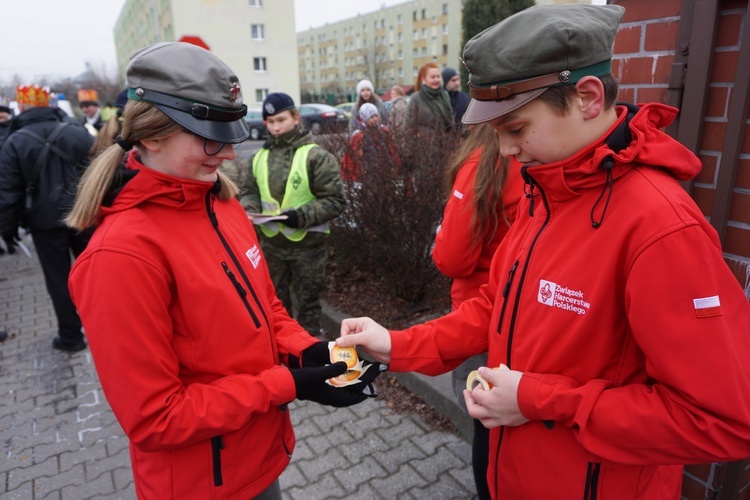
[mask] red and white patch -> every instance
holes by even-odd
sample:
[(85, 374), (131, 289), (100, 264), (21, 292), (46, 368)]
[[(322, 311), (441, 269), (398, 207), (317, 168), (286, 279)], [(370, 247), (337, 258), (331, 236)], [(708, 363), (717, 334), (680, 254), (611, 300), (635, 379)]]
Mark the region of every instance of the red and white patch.
[(700, 318), (712, 317), (721, 315), (720, 300), (718, 295), (715, 296), (692, 299), (697, 317)]

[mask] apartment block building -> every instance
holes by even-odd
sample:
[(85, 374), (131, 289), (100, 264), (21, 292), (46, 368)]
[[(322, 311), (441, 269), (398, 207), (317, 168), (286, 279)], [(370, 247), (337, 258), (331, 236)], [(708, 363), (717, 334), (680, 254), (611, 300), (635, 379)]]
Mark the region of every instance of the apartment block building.
[(377, 92), (383, 94), (394, 84), (413, 85), (419, 67), (428, 62), (436, 62), (441, 68), (446, 65), (458, 68), (462, 44), (462, 16), (463, 0), (413, 0), (337, 22), (297, 33), (300, 86), (303, 100), (325, 102), (354, 99), (356, 83), (363, 78), (371, 80)]
[[(364, 78), (371, 80), (378, 94), (382, 94), (395, 84), (409, 87), (415, 83), (418, 70), (424, 63), (435, 62), (441, 67), (450, 66), (458, 70), (463, 46), (462, 19), (464, 0), (413, 0), (337, 22), (311, 28), (297, 33), (300, 84), (303, 100), (333, 103), (342, 100), (353, 101), (356, 97), (355, 87), (358, 81)], [(590, 4), (593, 0), (536, 0), (537, 4), (562, 4), (575, 3)]]
[(281, 91), (287, 93), (299, 102), (300, 90), (297, 60), (297, 49), (294, 18), (288, 14), (294, 10), (294, 0), (126, 0), (115, 26), (114, 33), (119, 72), (124, 81), (126, 67), (133, 52), (143, 46), (162, 41), (176, 41), (184, 37), (196, 37), (236, 72), (243, 87), (243, 98), (248, 107), (259, 107), (268, 92)]

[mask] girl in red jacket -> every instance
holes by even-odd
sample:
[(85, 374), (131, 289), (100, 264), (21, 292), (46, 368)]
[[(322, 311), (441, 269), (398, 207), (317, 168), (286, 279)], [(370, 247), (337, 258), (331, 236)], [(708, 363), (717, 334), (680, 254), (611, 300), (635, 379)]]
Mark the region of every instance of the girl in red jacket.
[(287, 404), (297, 397), (337, 407), (363, 402), (369, 379), (377, 374), (379, 367), (367, 369), (359, 384), (335, 389), (325, 381), (346, 371), (346, 363), (331, 364), (327, 343), (315, 339), (290, 317), (276, 295), (252, 225), (235, 197), (239, 190), (219, 170), (220, 164), (235, 157), (233, 146), (248, 138), (241, 84), (232, 70), (207, 50), (183, 42), (158, 43), (135, 53), (127, 69), (128, 95), (121, 135), (87, 169), (66, 223), (77, 229), (98, 226), (87, 248), (74, 265), (69, 282), (71, 297), (79, 310), (104, 393), (129, 440), (136, 491), (141, 499), (215, 499), (280, 498), (278, 478), (288, 463), (295, 443)]
[[(495, 251), (515, 219), (518, 202), (523, 193), (523, 184), (517, 163), (508, 168), (508, 161), (500, 156), (498, 138), (494, 128), (488, 124), (479, 124), (472, 128), (460, 149), (456, 153), (446, 173), (446, 186), (449, 194), (442, 222), (435, 239), (432, 255), (436, 267), (445, 275), (452, 279), (451, 286), (452, 309), (457, 310), (463, 301), (479, 295), (479, 287), (488, 281), (490, 264)], [(489, 431), (475, 418), (472, 463), (479, 499), (490, 499), (486, 480)], [(460, 403), (463, 407), (462, 393), (468, 373), (487, 363), (486, 353), (468, 359), (452, 372), (453, 384)]]

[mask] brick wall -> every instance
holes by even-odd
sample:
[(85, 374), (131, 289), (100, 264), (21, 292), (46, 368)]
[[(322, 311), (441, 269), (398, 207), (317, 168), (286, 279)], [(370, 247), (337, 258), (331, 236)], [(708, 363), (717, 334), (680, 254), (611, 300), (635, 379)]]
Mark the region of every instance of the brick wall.
[[(678, 33), (683, 5), (682, 0), (611, 0), (608, 2), (624, 6), (626, 13), (616, 39), (613, 72), (620, 83), (619, 100), (631, 102), (668, 102), (668, 90), (672, 64), (678, 55)], [(705, 215), (710, 218), (715, 194), (717, 174), (722, 162), (721, 154), (727, 127), (730, 100), (739, 56), (741, 28), (746, 21), (747, 0), (719, 1), (719, 20), (702, 134), (698, 154), (703, 164), (703, 169), (694, 182), (693, 197)], [(723, 249), (727, 262), (750, 299), (750, 128), (746, 126), (736, 182), (732, 192), (732, 202)], [(750, 500), (750, 460), (733, 464), (721, 463), (686, 466), (683, 484), (683, 498), (692, 500), (722, 498)]]
[[(619, 100), (634, 102), (667, 102), (669, 77), (678, 47), (678, 33), (683, 0), (661, 0), (657, 2), (645, 0), (609, 0), (626, 8), (626, 13), (615, 43), (615, 57), (613, 71), (621, 86)], [(693, 197), (706, 216), (710, 218), (714, 200), (717, 176), (722, 160), (721, 156), (740, 47), (740, 34), (747, 7), (747, 0), (727, 0), (719, 2), (719, 23), (713, 55), (713, 62), (702, 134), (698, 154), (703, 164), (703, 169), (694, 182)], [(750, 127), (746, 127), (736, 182), (732, 192), (732, 201), (723, 248), (727, 262), (750, 299)]]

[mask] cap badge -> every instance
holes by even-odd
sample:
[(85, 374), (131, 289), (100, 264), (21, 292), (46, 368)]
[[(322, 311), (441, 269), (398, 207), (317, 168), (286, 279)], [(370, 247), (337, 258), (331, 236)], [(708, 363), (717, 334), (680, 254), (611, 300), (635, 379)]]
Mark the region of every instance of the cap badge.
[(565, 70), (561, 72), (560, 71), (559, 77), (560, 81), (564, 83), (566, 83), (570, 81), (571, 77), (571, 73), (569, 70)]
[(270, 103), (266, 103), (265, 107), (265, 111), (266, 111), (268, 115), (272, 115), (275, 113), (275, 109), (273, 105), (269, 102)]
[(141, 98), (143, 97), (145, 93), (144, 89), (140, 88), (136, 88), (135, 93), (136, 97)]
[(236, 101), (241, 91), (239, 84), (235, 81), (231, 86), (229, 90), (230, 95), (230, 99), (232, 102)]

